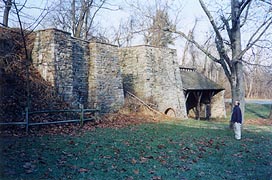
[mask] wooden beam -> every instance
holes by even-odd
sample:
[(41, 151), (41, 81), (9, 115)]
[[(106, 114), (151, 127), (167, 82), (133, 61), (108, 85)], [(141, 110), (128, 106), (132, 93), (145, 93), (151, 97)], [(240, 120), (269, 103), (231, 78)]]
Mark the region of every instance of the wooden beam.
[(197, 92), (193, 92), (194, 96), (195, 96), (197, 101), (196, 108), (196, 119), (199, 120), (200, 120), (200, 104), (203, 92), (201, 91), (195, 91)]
[(185, 102), (187, 102), (187, 100), (190, 94), (190, 91), (188, 91), (185, 96)]

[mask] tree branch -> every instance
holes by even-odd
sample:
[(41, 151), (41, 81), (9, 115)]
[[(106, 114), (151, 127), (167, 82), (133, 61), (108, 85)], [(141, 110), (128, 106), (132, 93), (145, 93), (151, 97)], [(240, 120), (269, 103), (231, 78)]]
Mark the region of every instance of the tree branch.
[[(86, 31), (86, 36), (88, 32), (89, 33), (91, 27), (93, 23), (94, 19), (96, 16), (96, 15), (98, 12), (103, 6), (106, 1), (107, 0), (103, 0), (96, 10), (91, 18), (88, 28)], [(85, 37), (86, 39), (88, 38), (86, 37)]]
[[(240, 59), (242, 60), (238, 60), (241, 61), (246, 64), (252, 66), (256, 66), (265, 68), (269, 68), (272, 69), (272, 65), (265, 65), (257, 63), (251, 63), (247, 61)], [(234, 62), (235, 62), (235, 61), (234, 60)], [(237, 62), (238, 62), (238, 61), (237, 60)]]
[[(254, 33), (248, 41), (248, 42), (245, 49), (236, 57), (235, 58), (241, 59), (242, 57), (246, 52), (247, 51), (254, 45), (256, 44), (256, 42), (260, 40), (260, 39), (269, 27), (271, 26), (272, 22), (272, 17), (271, 17), (261, 25)], [(262, 31), (262, 32), (259, 33), (259, 32), (265, 25), (267, 25)], [(258, 35), (259, 36), (255, 38), (257, 39), (254, 39), (255, 35), (256, 37), (258, 33), (260, 34)], [(266, 23), (269, 22), (268, 24)]]
[(192, 43), (201, 51), (205, 54), (212, 60), (215, 62), (220, 63), (220, 60), (215, 57), (210, 53), (203, 47), (197, 42), (189, 37), (184, 33), (180, 31), (177, 31), (173, 29), (166, 29), (163, 31), (166, 31), (177, 34), (181, 36), (191, 43)]
[(267, 4), (272, 6), (272, 2), (270, 2), (266, 0), (259, 0)]
[(238, 15), (239, 19), (240, 17), (240, 16), (245, 8), (253, 1), (251, 0), (247, 0), (244, 2), (242, 2)]
[[(248, 15), (250, 6), (251, 1), (250, 3), (249, 1), (247, 8), (245, 16), (243, 21), (240, 26), (241, 27), (245, 25)], [(239, 16), (240, 16), (240, 15), (239, 14)]]
[(231, 37), (231, 30), (228, 20), (224, 17), (226, 16), (222, 15), (220, 17), (222, 21), (226, 27), (229, 38), (231, 39), (232, 35)]
[(231, 66), (231, 62), (229, 57), (228, 56), (224, 47), (223, 39), (217, 27), (213, 18), (205, 5), (202, 0), (199, 0), (200, 3), (202, 8), (207, 16), (215, 32), (216, 36), (217, 39), (219, 44), (218, 44), (220, 47), (219, 51), (218, 51), (220, 55), (221, 56), (223, 57), (229, 66), (229, 67)]

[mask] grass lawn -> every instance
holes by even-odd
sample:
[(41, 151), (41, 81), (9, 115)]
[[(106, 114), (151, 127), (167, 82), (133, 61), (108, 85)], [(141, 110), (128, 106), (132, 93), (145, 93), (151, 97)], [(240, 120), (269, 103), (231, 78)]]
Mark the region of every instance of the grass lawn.
[[(0, 179), (24, 179), (28, 180), (45, 179), (153, 179), (177, 179), (181, 180), (202, 179), (216, 180), (223, 179), (243, 179), (272, 180), (272, 126), (262, 126), (251, 124), (245, 124), (242, 133), (242, 140), (238, 141), (234, 139), (233, 132), (228, 129), (228, 120), (215, 120), (217, 121), (171, 120), (137, 125), (133, 125), (123, 128), (100, 128), (75, 135), (54, 135), (14, 137), (0, 137)], [(270, 105), (247, 104), (245, 118), (248, 119), (259, 119), (266, 118), (270, 110)]]
[(226, 128), (228, 123), (218, 122), (212, 122), (189, 120), (182, 120), (180, 121), (165, 121), (165, 122), (136, 125), (118, 129), (108, 128), (98, 128), (94, 131), (87, 132), (82, 135), (73, 136), (65, 135), (57, 135), (37, 137), (1, 137), (1, 158), (0, 167), (1, 175), (0, 179), (95, 179), (193, 179), (207, 179), (211, 180), (228, 179), (254, 179), (267, 180), (272, 179), (272, 127), (249, 129), (244, 128), (242, 136), (242, 140), (238, 141), (234, 139), (232, 131)]
[[(245, 120), (252, 119), (264, 119), (268, 118), (272, 104), (261, 104), (251, 103), (247, 103), (245, 107)], [(228, 120), (230, 118), (231, 114), (231, 109), (229, 104), (228, 103), (226, 107), (227, 113)]]
[(245, 119), (256, 118), (264, 118), (262, 119), (268, 118), (271, 106), (272, 106), (271, 104), (258, 104), (248, 103), (247, 105), (246, 103), (245, 111), (246, 111), (245, 115)]

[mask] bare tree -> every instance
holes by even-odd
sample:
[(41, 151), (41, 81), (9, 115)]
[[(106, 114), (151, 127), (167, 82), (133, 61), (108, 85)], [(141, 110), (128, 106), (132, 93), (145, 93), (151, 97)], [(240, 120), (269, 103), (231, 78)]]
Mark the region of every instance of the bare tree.
[(132, 40), (136, 32), (135, 27), (136, 26), (135, 23), (134, 19), (131, 15), (127, 20), (123, 21), (124, 20), (121, 20), (119, 25), (117, 29), (114, 30), (113, 40), (112, 43), (118, 45), (118, 47), (126, 47), (132, 44)]
[(3, 18), (3, 26), (4, 26), (8, 27), (9, 15), (12, 5), (12, 0), (3, 0), (4, 4), (5, 4)]
[(173, 28), (175, 27), (169, 19), (169, 16), (165, 9), (157, 9), (155, 13), (152, 17), (152, 23), (145, 34), (144, 35), (145, 43), (152, 46), (161, 47), (166, 47), (170, 44), (173, 44), (174, 39), (172, 33), (164, 31), (163, 29), (168, 28)]
[[(5, 5), (3, 20), (3, 26), (9, 26), (8, 23), (11, 19), (17, 25), (13, 26), (17, 29), (3, 28), (2, 27), (1, 31), (4, 41), (16, 41), (11, 43), (13, 45), (8, 45), (4, 50), (6, 55), (1, 57), (1, 60), (7, 60), (2, 64), (4, 64), (3, 68), (5, 73), (13, 76), (17, 78), (22, 75), (22, 78), (18, 78), (25, 82), (25, 87), (21, 87), (26, 91), (22, 91), (21, 96), (24, 100), (18, 104), (23, 103), (20, 105), (24, 105), (29, 111), (31, 98), (30, 85), (30, 74), (31, 60), (29, 54), (29, 44), (26, 42), (31, 38), (30, 34), (39, 24), (45, 15), (43, 10), (38, 7), (41, 12), (41, 14), (37, 16), (34, 20), (29, 17), (33, 17), (27, 14), (26, 8), (35, 9), (36, 7), (30, 7), (27, 0), (25, 0), (22, 5), (15, 0), (11, 1), (7, 0), (8, 1), (4, 1)], [(8, 107), (9, 108), (6, 110), (13, 109), (17, 103), (17, 101), (12, 108)], [(15, 47), (17, 48), (7, 49), (10, 47)], [(6, 106), (0, 102), (4, 108)], [(25, 28), (24, 25), (28, 25)], [(14, 102), (16, 98), (14, 100), (10, 100)], [(11, 112), (15, 114), (17, 112)], [(21, 72), (18, 74), (16, 73)], [(12, 72), (12, 74), (9, 73)]]
[[(254, 98), (271, 99), (272, 97), (272, 83), (268, 83), (271, 81), (271, 74), (272, 64), (270, 55), (272, 51), (271, 52), (271, 48), (268, 49), (264, 46), (258, 46), (250, 49), (252, 50), (248, 52), (245, 56), (245, 57), (250, 65), (245, 66), (244, 70), (245, 76), (245, 85), (246, 97), (249, 98)], [(266, 64), (266, 66), (260, 65), (262, 64)]]
[[(31, 32), (35, 30), (35, 29), (43, 23), (40, 22), (42, 22), (49, 12), (50, 7), (50, 3), (46, 0), (41, 2), (42, 3), (37, 3), (34, 5), (30, 3), (32, 2), (27, 0), (21, 1), (17, 0), (2, 0), (4, 1), (0, 1), (0, 3), (4, 2), (3, 15), (3, 23), (0, 23), (2, 25), (6, 27), (16, 27), (20, 26), (18, 21), (17, 12), (15, 6), (18, 8), (18, 13), (20, 13), (20, 17), (22, 25), (25, 31), (26, 30), (30, 30)], [(2, 9), (0, 9), (1, 14), (2, 13)], [(33, 13), (33, 11), (37, 12), (38, 13)]]
[[(271, 119), (272, 119), (272, 104), (270, 105), (271, 109), (270, 107), (270, 112), (268, 118)], [(268, 83), (268, 84), (272, 85), (272, 78)], [(272, 75), (272, 72), (269, 74)]]
[(51, 17), (48, 18), (52, 20), (52, 24), (50, 24), (57, 28), (61, 29), (65, 31), (71, 32), (74, 37), (85, 39), (92, 37), (92, 33), (91, 31), (95, 26), (95, 21), (94, 21), (97, 16), (98, 13), (103, 10), (119, 10), (119, 8), (113, 5), (108, 3), (108, 0), (82, 0), (78, 1), (76, 0), (58, 0), (60, 1), (56, 4), (51, 16)]
[(130, 0), (125, 3), (129, 5), (130, 12), (133, 13), (134, 25), (132, 34), (136, 37), (143, 37), (143, 40), (146, 44), (159, 47), (165, 47), (169, 45), (174, 44), (175, 37), (170, 33), (163, 30), (167, 28), (175, 29), (176, 25), (180, 22), (181, 18), (181, 6), (180, 1), (176, 0), (152, 0), (148, 1)]
[[(197, 42), (189, 37), (184, 33), (180, 31), (174, 30), (170, 30), (171, 32), (176, 33), (180, 35), (195, 45), (199, 49), (204, 53), (213, 61), (220, 64), (222, 67), (231, 87), (232, 103), (233, 105), (235, 100), (240, 100), (241, 104), (241, 108), (244, 116), (245, 102), (244, 76), (243, 69), (244, 63), (248, 63), (242, 58), (248, 50), (258, 43), (265, 33), (270, 27), (272, 23), (272, 17), (270, 11), (272, 6), (262, 1), (244, 0), (231, 0), (230, 10), (227, 14), (219, 13), (221, 23), (217, 23), (208, 9), (206, 5), (203, 0), (199, 0), (201, 6), (207, 16), (214, 31), (216, 36), (215, 41), (218, 54), (213, 54), (207, 50)], [(245, 46), (242, 49), (241, 34), (241, 29), (244, 25), (248, 25), (247, 23), (249, 18), (250, 12), (253, 11), (251, 8), (258, 7), (258, 6), (251, 5), (254, 3), (258, 3), (259, 7), (260, 5), (267, 11), (263, 13), (263, 21), (259, 24), (254, 24), (259, 26), (251, 33)], [(228, 39), (224, 38), (225, 36), (224, 32), (226, 32)]]
[(270, 119), (272, 119), (272, 104), (271, 106), (270, 113), (268, 117)]

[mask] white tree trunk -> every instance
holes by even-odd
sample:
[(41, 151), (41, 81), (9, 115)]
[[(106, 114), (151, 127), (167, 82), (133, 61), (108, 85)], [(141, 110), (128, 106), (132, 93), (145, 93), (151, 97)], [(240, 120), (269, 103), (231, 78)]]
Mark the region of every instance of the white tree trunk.
[(7, 27), (8, 27), (9, 14), (12, 4), (12, 0), (7, 0), (5, 3), (5, 5), (3, 17), (3, 25)]
[(271, 119), (272, 119), (272, 104), (271, 106), (270, 113), (268, 118)]
[(231, 82), (232, 94), (232, 104), (234, 105), (235, 100), (239, 100), (240, 102), (240, 106), (242, 113), (242, 118), (244, 122), (245, 99), (244, 79), (243, 66), (241, 59), (238, 59), (242, 51), (241, 42), (241, 33), (240, 26), (241, 28), (240, 21), (240, 5), (239, 0), (231, 0), (231, 11), (232, 17), (231, 15), (232, 21), (232, 26), (230, 34), (231, 45), (232, 51), (231, 78), (233, 82)]
[(237, 99), (240, 103), (240, 107), (242, 112), (242, 118), (244, 122), (245, 101), (245, 95), (244, 82), (243, 71), (243, 67), (242, 63), (239, 62), (233, 66), (236, 68), (233, 68), (231, 78), (230, 84), (231, 84), (232, 101), (232, 105), (233, 107), (236, 100), (237, 102)]

